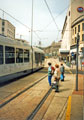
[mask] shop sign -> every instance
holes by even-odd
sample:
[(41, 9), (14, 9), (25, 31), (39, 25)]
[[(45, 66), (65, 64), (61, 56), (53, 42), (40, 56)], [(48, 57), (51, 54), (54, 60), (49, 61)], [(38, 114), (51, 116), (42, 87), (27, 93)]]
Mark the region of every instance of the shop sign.
[(79, 12), (83, 12), (84, 10), (84, 8), (82, 7), (78, 7), (77, 10)]

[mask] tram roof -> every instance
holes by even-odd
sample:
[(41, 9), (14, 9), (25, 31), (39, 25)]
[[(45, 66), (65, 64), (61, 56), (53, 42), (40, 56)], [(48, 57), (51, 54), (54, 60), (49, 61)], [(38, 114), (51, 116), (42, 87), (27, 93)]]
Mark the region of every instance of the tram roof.
[(26, 47), (26, 48), (31, 46), (28, 44), (28, 42), (22, 40), (21, 42), (21, 40), (13, 39), (7, 37), (2, 35), (0, 35), (0, 43), (3, 44), (14, 46), (17, 46), (20, 47), (18, 46), (22, 47)]
[(45, 52), (41, 49), (37, 47), (33, 47), (34, 51), (35, 51), (39, 53), (43, 53)]

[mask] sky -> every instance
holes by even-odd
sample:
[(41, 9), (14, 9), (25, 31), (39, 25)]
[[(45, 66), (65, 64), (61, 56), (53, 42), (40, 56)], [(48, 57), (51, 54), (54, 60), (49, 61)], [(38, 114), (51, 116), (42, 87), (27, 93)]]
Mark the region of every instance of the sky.
[[(63, 27), (64, 22), (66, 15), (70, 0), (46, 0), (47, 3), (52, 14), (53, 18), (52, 18), (50, 13), (45, 2), (45, 0), (33, 0), (33, 37), (32, 44), (34, 45), (38, 45), (40, 40), (41, 44), (41, 46), (44, 47), (49, 46), (53, 41), (57, 42), (57, 41), (61, 40), (61, 31)], [(0, 9), (1, 9), (8, 13), (12, 16), (18, 20), (22, 23), (26, 25), (28, 27), (26, 27), (21, 24), (5, 13), (4, 12), (4, 17), (2, 11), (0, 11), (0, 17), (9, 20), (16, 28), (16, 37), (19, 38), (27, 40), (30, 44), (31, 42), (31, 28), (32, 10), (32, 0), (0, 0)], [(54, 17), (54, 21), (53, 19)]]

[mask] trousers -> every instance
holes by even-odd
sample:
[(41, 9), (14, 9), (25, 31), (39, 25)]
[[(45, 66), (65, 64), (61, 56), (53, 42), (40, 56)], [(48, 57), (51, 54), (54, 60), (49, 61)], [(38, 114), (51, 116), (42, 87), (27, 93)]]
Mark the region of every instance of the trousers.
[(48, 81), (50, 86), (51, 86), (51, 82), (52, 76), (48, 76)]

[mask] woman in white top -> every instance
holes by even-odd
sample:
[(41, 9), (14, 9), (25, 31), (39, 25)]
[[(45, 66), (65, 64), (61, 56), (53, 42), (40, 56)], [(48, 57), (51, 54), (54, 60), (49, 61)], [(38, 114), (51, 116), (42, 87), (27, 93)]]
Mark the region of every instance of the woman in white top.
[(59, 65), (57, 63), (55, 66), (54, 79), (55, 83), (56, 81), (56, 85), (55, 89), (56, 87), (55, 92), (59, 92), (59, 84), (60, 76), (60, 72)]

